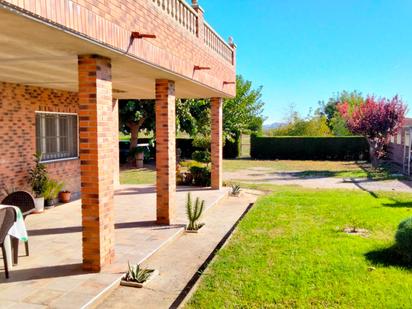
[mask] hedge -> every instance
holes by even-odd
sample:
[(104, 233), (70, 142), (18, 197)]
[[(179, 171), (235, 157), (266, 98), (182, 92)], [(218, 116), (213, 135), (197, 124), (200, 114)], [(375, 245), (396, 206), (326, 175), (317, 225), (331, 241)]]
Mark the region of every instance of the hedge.
[[(191, 159), (193, 152), (199, 150), (203, 150), (192, 145), (193, 139), (191, 138), (176, 138), (176, 148), (181, 150), (181, 158), (187, 159)], [(238, 139), (234, 142), (225, 141), (226, 142), (223, 148), (223, 158), (238, 158), (240, 151), (240, 139)], [(142, 144), (149, 143), (150, 139), (148, 138), (139, 138), (137, 143)], [(151, 157), (155, 158), (155, 149), (151, 148)], [(120, 143), (124, 143), (130, 145), (125, 140)]]
[(254, 159), (277, 159), (300, 160), (342, 160), (346, 161), (357, 160), (369, 160), (369, 147), (365, 137), (263, 137), (251, 136), (251, 157)]
[(226, 141), (223, 148), (223, 157), (226, 159), (233, 159), (239, 157), (240, 153), (240, 141), (241, 141), (239, 137), (236, 137), (235, 141), (233, 142), (226, 140)]

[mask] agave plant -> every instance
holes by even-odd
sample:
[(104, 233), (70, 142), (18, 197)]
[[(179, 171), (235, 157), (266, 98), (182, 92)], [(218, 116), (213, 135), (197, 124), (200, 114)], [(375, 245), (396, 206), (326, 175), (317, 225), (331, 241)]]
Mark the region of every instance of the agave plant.
[(140, 265), (130, 265), (130, 263), (128, 263), (128, 271), (123, 278), (123, 280), (131, 282), (143, 283), (148, 280), (150, 276), (154, 271), (155, 270), (145, 269), (140, 267)]
[(239, 185), (233, 184), (231, 187), (231, 195), (233, 196), (237, 196), (239, 195), (241, 190)]
[(189, 192), (188, 195), (186, 206), (186, 211), (189, 223), (188, 222), (187, 230), (198, 230), (205, 224), (201, 223), (199, 225), (198, 221), (203, 213), (205, 201), (203, 199), (200, 203), (200, 199), (197, 197), (193, 206), (192, 202), (191, 195)]

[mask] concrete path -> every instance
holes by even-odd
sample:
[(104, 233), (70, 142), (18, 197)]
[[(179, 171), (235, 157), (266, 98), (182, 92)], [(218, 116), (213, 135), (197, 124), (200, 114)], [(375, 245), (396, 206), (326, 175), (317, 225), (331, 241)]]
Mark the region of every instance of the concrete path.
[(412, 181), (408, 180), (391, 180), (377, 181), (364, 178), (349, 178), (327, 177), (316, 177), (310, 176), (306, 177), (298, 176), (300, 171), (276, 172), (268, 168), (251, 167), (251, 168), (234, 172), (224, 172), (224, 181), (234, 181), (251, 183), (283, 185), (296, 185), (311, 188), (323, 188), (358, 189), (368, 191), (385, 191), (412, 192)]
[(250, 191), (248, 194), (244, 193), (241, 197), (237, 198), (229, 197), (221, 202), (206, 213), (203, 220), (206, 224), (199, 234), (184, 234), (180, 237), (161, 249), (151, 257), (143, 263), (148, 267), (158, 269), (161, 273), (143, 289), (137, 289), (125, 287), (119, 287), (100, 304), (99, 308), (136, 308), (140, 307), (149, 308), (169, 308), (190, 280), (220, 241), (242, 215), (247, 208), (249, 204), (256, 200), (258, 193)]

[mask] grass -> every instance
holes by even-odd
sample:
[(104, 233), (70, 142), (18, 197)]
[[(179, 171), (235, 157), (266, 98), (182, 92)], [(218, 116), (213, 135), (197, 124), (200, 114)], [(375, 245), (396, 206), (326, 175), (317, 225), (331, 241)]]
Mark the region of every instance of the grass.
[[(336, 308), (396, 308), (409, 307), (412, 302), (412, 294), (409, 290), (412, 285), (412, 274), (409, 265), (403, 265), (392, 249), (394, 233), (399, 222), (405, 218), (411, 216), (412, 195), (404, 193), (376, 193), (376, 198), (367, 192), (342, 190), (315, 190), (292, 187), (280, 187), (265, 185), (259, 188), (272, 192), (258, 200), (254, 207), (242, 221), (227, 246), (222, 249), (203, 277), (201, 284), (188, 304), (186, 308), (262, 308), (266, 307), (291, 308), (327, 307)], [(345, 228), (354, 226), (368, 230), (368, 237), (350, 235), (341, 231)]]
[(252, 160), (245, 159), (241, 160), (224, 160), (223, 165), (224, 171), (229, 172), (234, 172), (258, 167), (264, 169), (268, 172), (293, 172), (294, 176), (299, 177), (327, 177), (350, 178), (366, 178), (378, 180), (393, 179), (398, 179), (403, 177), (401, 176), (392, 174), (389, 170), (384, 168), (376, 169), (372, 168), (370, 164), (363, 162), (321, 161), (277, 160)]
[[(224, 172), (234, 172), (258, 167), (267, 169), (268, 172), (292, 172), (293, 176), (298, 177), (329, 177), (352, 178), (367, 178), (376, 180), (397, 179), (405, 178), (398, 175), (393, 175), (386, 169), (373, 169), (370, 164), (353, 162), (327, 161), (292, 161), (280, 160), (266, 161), (239, 159), (237, 160), (224, 160), (223, 164)], [(120, 180), (122, 184), (155, 184), (155, 172), (154, 168), (149, 169), (128, 169), (121, 171)], [(184, 168), (191, 161), (189, 160), (181, 164)]]
[(120, 174), (120, 183), (123, 184), (155, 184), (156, 180), (156, 173), (154, 169), (155, 168), (143, 168), (141, 169), (126, 169), (121, 171)]

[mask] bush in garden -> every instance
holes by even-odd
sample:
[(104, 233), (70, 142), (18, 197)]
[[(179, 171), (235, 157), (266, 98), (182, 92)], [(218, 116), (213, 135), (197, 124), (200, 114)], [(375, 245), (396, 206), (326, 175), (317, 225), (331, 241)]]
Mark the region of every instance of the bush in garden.
[(193, 180), (193, 185), (198, 186), (207, 187), (211, 185), (211, 171), (210, 167), (206, 166), (200, 166), (194, 165), (190, 167), (190, 172), (192, 176)]
[(211, 137), (209, 136), (198, 134), (200, 135), (195, 136), (192, 142), (192, 146), (198, 148), (209, 150), (211, 146)]
[(192, 159), (198, 162), (205, 163), (210, 163), (211, 161), (211, 155), (209, 151), (207, 150), (203, 151), (197, 151), (193, 152), (192, 157)]
[(403, 221), (399, 224), (398, 229), (395, 236), (396, 242), (396, 247), (399, 253), (403, 256), (406, 261), (411, 262), (412, 262), (412, 217)]

